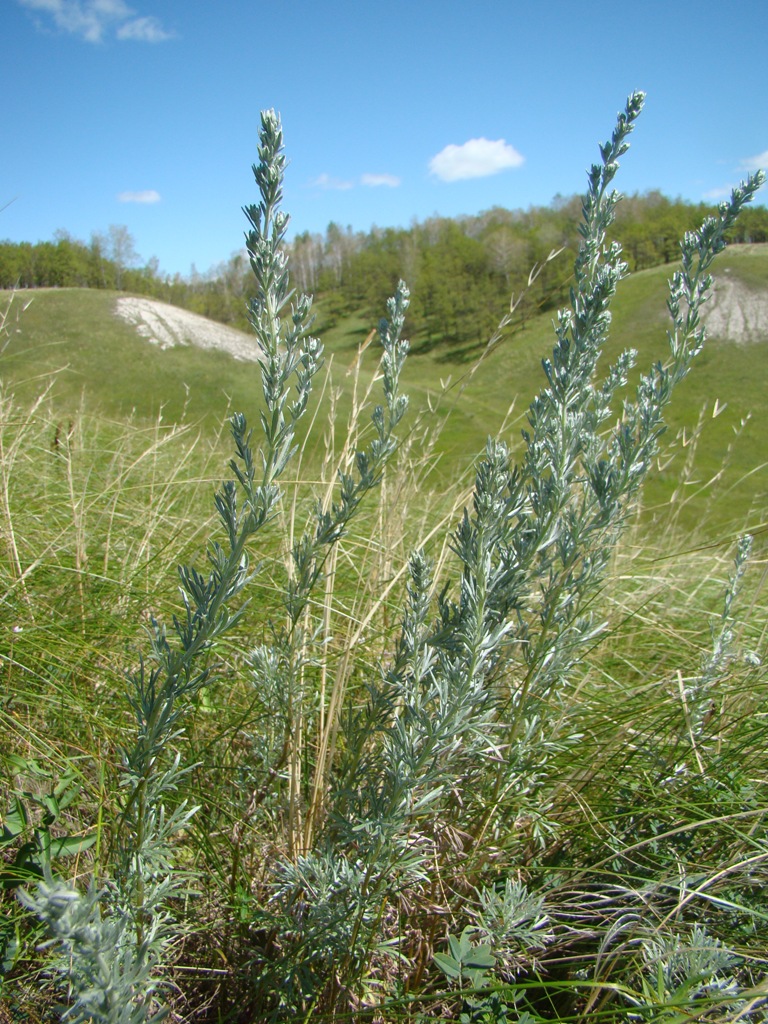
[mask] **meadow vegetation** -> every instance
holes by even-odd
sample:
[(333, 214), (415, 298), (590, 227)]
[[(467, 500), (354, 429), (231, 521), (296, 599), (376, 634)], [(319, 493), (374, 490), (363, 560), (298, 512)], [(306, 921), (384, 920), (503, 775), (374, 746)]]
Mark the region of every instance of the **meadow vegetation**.
[[(397, 283), (375, 342), (360, 323), (337, 325), (330, 355), (313, 333), (312, 301), (291, 287), (281, 186), (285, 160), (279, 118), (263, 113), (247, 242), (255, 285), (249, 313), (262, 364), (247, 371), (221, 357), (151, 352), (121, 324), (113, 342), (146, 373), (150, 416), (133, 413), (129, 377), (78, 404), (71, 376), (37, 347), (35, 371), (25, 329), (42, 330), (14, 296), (0, 325), (8, 342), (0, 401), (0, 519), (3, 539), (2, 728), (0, 1019), (81, 1022), (350, 1020), (475, 1022), (767, 1020), (768, 878), (764, 503), (748, 475), (757, 467), (755, 445), (734, 446), (726, 493), (708, 485), (722, 459), (699, 420), (698, 364), (709, 358), (722, 378), (756, 358), (747, 348), (722, 355), (704, 345), (701, 311), (711, 288), (710, 267), (764, 177), (757, 173), (681, 244), (681, 263), (668, 285), (668, 325), (647, 315), (659, 274), (645, 269), (621, 287), (628, 268), (613, 237), (620, 198), (612, 183), (644, 100), (634, 93), (590, 172), (568, 305), (558, 315), (540, 389), (523, 418), (508, 412), (511, 384), (499, 378), (498, 346), (445, 366), (457, 379), (439, 389), (440, 350), (411, 353), (404, 337), (410, 291)], [(204, 370), (216, 365), (237, 410), (218, 433), (187, 415), (175, 373), (195, 374), (193, 390), (214, 389)], [(754, 380), (738, 380), (744, 406), (716, 416), (731, 431), (761, 399)], [(115, 353), (81, 340), (83, 381)], [(544, 353), (543, 321), (528, 322), (524, 360)], [(81, 317), (96, 320), (107, 293), (82, 293)], [(227, 480), (210, 500), (225, 444), (233, 451)], [(663, 434), (674, 406), (683, 434), (668, 448)], [(616, 327), (642, 354), (615, 339), (610, 312), (616, 291)], [(59, 306), (66, 333), (67, 296), (39, 296)]]

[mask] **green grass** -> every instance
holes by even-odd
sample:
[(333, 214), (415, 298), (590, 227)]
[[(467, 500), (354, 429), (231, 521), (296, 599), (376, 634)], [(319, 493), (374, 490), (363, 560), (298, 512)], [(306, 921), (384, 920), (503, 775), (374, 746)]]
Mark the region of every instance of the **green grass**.
[[(760, 903), (763, 863), (738, 867), (765, 843), (759, 787), (765, 774), (761, 694), (748, 665), (736, 666), (721, 688), (705, 754), (707, 773), (699, 779), (689, 770), (673, 788), (664, 778), (685, 755), (683, 710), (677, 680), (694, 677), (709, 644), (707, 624), (717, 621), (732, 553), (707, 549), (679, 555), (690, 539), (669, 525), (651, 544), (638, 528), (625, 537), (601, 600), (609, 626), (598, 651), (592, 652), (573, 699), (578, 715), (579, 743), (565, 746), (552, 765), (539, 816), (521, 818), (488, 845), (492, 857), (512, 858), (526, 878), (545, 888), (549, 910), (584, 932), (604, 933), (612, 924), (610, 901), (602, 917), (583, 903), (585, 886), (611, 886), (617, 876), (634, 879), (637, 895), (626, 894), (628, 919), (660, 878), (675, 881), (682, 863), (691, 876), (680, 899), (697, 883), (713, 901), (704, 915), (713, 934), (725, 936), (759, 976), (768, 948)], [(124, 698), (124, 667), (135, 662), (149, 611), (167, 620), (178, 607), (175, 565), (198, 554), (211, 530), (210, 492), (220, 470), (220, 450), (192, 430), (110, 422), (79, 414), (69, 449), (50, 450), (56, 411), (44, 406), (26, 428), (20, 415), (6, 416), (5, 442), (24, 429), (13, 477), (11, 511), (26, 576), (21, 587), (6, 556), (2, 566), (5, 606), (0, 661), (5, 682), (0, 718), (8, 754), (38, 760), (57, 778), (74, 769), (81, 794), (56, 824), (56, 835), (98, 831), (97, 806), (107, 821), (115, 806), (114, 782), (130, 719)], [(218, 976), (207, 969), (224, 970), (233, 994), (218, 993), (220, 1011), (248, 1024), (249, 972), (240, 963), (258, 938), (244, 924), (233, 932), (232, 917), (249, 921), (249, 891), (228, 892), (238, 808), (245, 813), (256, 744), (263, 728), (242, 672), (242, 654), (265, 636), (264, 609), (273, 607), (280, 567), (274, 534), (256, 554), (266, 560), (247, 615), (221, 650), (221, 676), (178, 745), (185, 762), (198, 764), (185, 794), (202, 809), (178, 853), (180, 864), (203, 872), (205, 894), (194, 904), (197, 929), (179, 945), (179, 982), (191, 1006), (201, 1006), (215, 993)], [(334, 671), (373, 597), (379, 598), (415, 541), (414, 515), (425, 495), (395, 474), (388, 477), (384, 513), (366, 516), (342, 544), (334, 578), (333, 637), (327, 656)], [(588, 1020), (590, 991), (570, 988), (569, 958), (579, 952), (566, 944), (548, 955), (533, 998), (544, 1018)], [(34, 948), (41, 935), (21, 928), (22, 948), (10, 982), (19, 1020), (41, 1021), (54, 995), (44, 989)], [(764, 562), (757, 558), (739, 601), (739, 647), (758, 649), (765, 626)], [(349, 690), (359, 701), (366, 680), (360, 674), (389, 644), (397, 603), (386, 596), (356, 647), (358, 662)], [(242, 874), (258, 883), (273, 853), (248, 832), (239, 854)], [(626, 985), (633, 950), (630, 931), (624, 957), (619, 933), (600, 981)], [(605, 990), (598, 1003), (610, 1022), (625, 1020), (621, 1001)], [(416, 1020), (406, 1004), (389, 1008), (385, 1021)], [(19, 909), (7, 893), (2, 905), (8, 923), (19, 918)], [(433, 948), (443, 951), (449, 922), (439, 923)], [(480, 879), (493, 880), (493, 860), (486, 866), (468, 866)], [(162, 500), (162, 486), (171, 477), (175, 501)], [(752, 909), (730, 914), (724, 900)], [(608, 862), (607, 850), (632, 850)], [(78, 865), (66, 860), (60, 870), (75, 873)], [(677, 829), (673, 842), (655, 838)], [(429, 1011), (428, 990), (418, 1008)]]

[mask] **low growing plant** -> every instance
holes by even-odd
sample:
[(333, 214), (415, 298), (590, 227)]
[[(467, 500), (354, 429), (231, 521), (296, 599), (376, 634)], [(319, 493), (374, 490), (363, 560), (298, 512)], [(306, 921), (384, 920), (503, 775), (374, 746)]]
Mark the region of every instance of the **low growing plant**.
[[(477, 465), (472, 499), (449, 538), (450, 559), (435, 558), (425, 543), (410, 554), (399, 627), (387, 627), (380, 595), (351, 622), (344, 620), (343, 570), (356, 529), (371, 531), (367, 504), (396, 460), (408, 401), (401, 388), (409, 291), (400, 283), (379, 329), (381, 394), (366, 428), (358, 415), (335, 469), (335, 489), (308, 503), (288, 498), (286, 469), (299, 455), (298, 430), (323, 363), (323, 346), (311, 335), (311, 299), (291, 291), (284, 245), (289, 217), (280, 210), (284, 164), (281, 123), (272, 111), (262, 115), (255, 205), (249, 206), (247, 244), (258, 291), (249, 311), (261, 357), (260, 448), (243, 414), (232, 416), (232, 476), (214, 498), (221, 537), (209, 543), (205, 572), (186, 565), (179, 569), (180, 610), (167, 627), (152, 616), (147, 647), (127, 675), (134, 734), (120, 754), (118, 811), (105, 826), (105, 847), (88, 883), (67, 881), (59, 865), (44, 861), (44, 878), (22, 901), (50, 929), (54, 968), (68, 989), (67, 1021), (132, 1024), (163, 1019), (174, 1001), (187, 946), (194, 949), (197, 904), (211, 907), (205, 948), (218, 950), (230, 988), (207, 995), (222, 1020), (435, 1019), (458, 1008), (466, 1020), (532, 1020), (600, 1011), (609, 1018), (675, 1019), (679, 1008), (739, 1007), (742, 960), (709, 937), (710, 960), (693, 955), (726, 907), (743, 922), (763, 919), (746, 905), (718, 896), (720, 879), (764, 869), (766, 835), (759, 815), (731, 862), (712, 878), (692, 824), (671, 873), (659, 822), (658, 855), (645, 865), (647, 812), (637, 824), (625, 813), (603, 819), (578, 752), (594, 743), (589, 660), (607, 629), (600, 601), (625, 524), (660, 445), (666, 407), (703, 347), (701, 312), (711, 288), (710, 267), (735, 219), (764, 179), (756, 173), (681, 246), (682, 264), (670, 283), (669, 359), (641, 374), (633, 397), (622, 397), (638, 354), (628, 350), (599, 377), (598, 362), (610, 325), (610, 302), (627, 270), (618, 245), (605, 243), (620, 197), (611, 186), (645, 97), (634, 93), (591, 169), (569, 308), (559, 313), (544, 387), (529, 408), (522, 455), (515, 464), (508, 442), (491, 437)], [(744, 697), (725, 696), (737, 650), (732, 608), (750, 552), (743, 539), (713, 649), (695, 680), (683, 685), (684, 725), (677, 718), (657, 746), (656, 788), (667, 774), (713, 779), (732, 730), (723, 708), (718, 736), (711, 735), (711, 705), (723, 696), (736, 719), (748, 715)], [(247, 590), (273, 602), (260, 643), (225, 645), (243, 627)], [(253, 541), (287, 514), (283, 553), (263, 568), (250, 562)], [(214, 795), (203, 784), (209, 760), (230, 778)], [(227, 722), (218, 732), (204, 718), (217, 709)], [(380, 624), (371, 649), (361, 639)], [(229, 718), (225, 688), (238, 706)], [(590, 828), (572, 827), (582, 811)], [(645, 750), (639, 729), (632, 753)], [(190, 752), (205, 751), (202, 768)]]

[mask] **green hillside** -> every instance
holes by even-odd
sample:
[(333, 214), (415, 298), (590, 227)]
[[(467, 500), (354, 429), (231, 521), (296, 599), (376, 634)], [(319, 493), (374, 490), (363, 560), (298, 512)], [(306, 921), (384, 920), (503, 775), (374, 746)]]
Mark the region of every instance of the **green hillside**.
[[(81, 289), (50, 289), (25, 293), (16, 299), (17, 318), (2, 360), (2, 374), (20, 399), (31, 399), (54, 373), (51, 395), (59, 416), (66, 418), (81, 410), (111, 419), (154, 420), (161, 412), (164, 424), (186, 420), (213, 434), (230, 410), (241, 410), (252, 417), (259, 389), (257, 365), (189, 345), (162, 350), (144, 339), (114, 312), (118, 293)], [(762, 522), (768, 501), (768, 444), (763, 417), (768, 386), (767, 341), (745, 343), (712, 336), (691, 375), (674, 397), (666, 442), (670, 457), (650, 479), (644, 497), (648, 510), (669, 500), (691, 451), (691, 440), (701, 419), (701, 435), (681, 498), (696, 497), (695, 507), (681, 514), (718, 525)], [(440, 433), (434, 448), (431, 478), (437, 486), (469, 468), (489, 433), (496, 433), (506, 421), (505, 435), (514, 443), (519, 436), (527, 406), (544, 380), (539, 361), (549, 352), (553, 338), (552, 315), (547, 313), (509, 331), (498, 345), (482, 359), (482, 350), (457, 352), (450, 344), (428, 347), (416, 340), (403, 378), (411, 397), (411, 422)], [(614, 306), (614, 324), (605, 354), (606, 365), (628, 346), (638, 350), (638, 371), (664, 356), (666, 343), (666, 282), (672, 266), (639, 271), (623, 283)], [(336, 409), (343, 418), (350, 411), (355, 378), (361, 395), (375, 368), (374, 345), (366, 351), (358, 375), (349, 372), (373, 323), (358, 317), (346, 317), (323, 335), (332, 388), (341, 390)], [(768, 245), (736, 246), (721, 255), (716, 274), (723, 280), (737, 281), (768, 302)]]

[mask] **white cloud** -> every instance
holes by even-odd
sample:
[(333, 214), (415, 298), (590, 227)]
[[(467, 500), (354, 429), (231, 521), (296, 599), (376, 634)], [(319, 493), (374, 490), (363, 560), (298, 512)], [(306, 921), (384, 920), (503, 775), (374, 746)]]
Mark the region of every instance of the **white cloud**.
[(120, 203), (128, 203), (151, 204), (159, 202), (161, 198), (160, 194), (155, 190), (145, 190), (141, 191), (125, 191), (118, 194), (117, 198)]
[(83, 3), (78, 0), (19, 0), (24, 7), (50, 15), (56, 27), (63, 31), (80, 36), (87, 41), (97, 43), (102, 40), (105, 29), (112, 23), (129, 17), (133, 12), (122, 0), (87, 0)]
[(355, 188), (358, 184), (368, 187), (385, 187), (394, 188), (400, 186), (402, 179), (390, 174), (374, 174), (366, 173), (354, 180), (336, 178), (324, 173), (309, 182), (309, 186), (324, 190), (347, 191)]
[(151, 17), (140, 17), (124, 23), (117, 31), (117, 38), (121, 40), (129, 40), (153, 43), (161, 42), (172, 38), (172, 34), (164, 30), (158, 19)]
[(740, 168), (749, 172), (753, 172), (762, 169), (768, 168), (768, 150), (751, 157), (746, 158), (740, 161)]
[(87, 42), (100, 43), (114, 27), (117, 39), (157, 42), (170, 38), (157, 19), (150, 17), (132, 17), (137, 13), (122, 0), (17, 0), (26, 8), (49, 15), (57, 29), (80, 37)]
[(401, 179), (393, 175), (387, 174), (363, 174), (361, 177), (361, 184), (365, 186), (374, 187), (384, 186), (393, 188), (398, 187), (401, 183)]
[(325, 190), (335, 190), (344, 191), (353, 188), (353, 182), (330, 177), (327, 173), (323, 173), (318, 178), (314, 179), (309, 183), (313, 186)]
[(493, 141), (483, 138), (469, 140), (461, 146), (450, 144), (431, 159), (429, 165), (430, 173), (446, 182), (489, 176), (510, 168), (519, 167), (524, 161), (524, 157), (502, 139)]
[[(738, 165), (738, 171), (750, 173), (762, 169), (768, 169), (768, 150), (756, 155), (741, 159)], [(722, 186), (713, 188), (703, 193), (703, 199), (715, 202), (719, 202), (730, 198), (734, 186)]]

